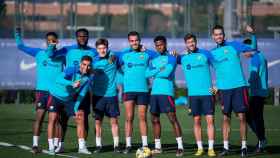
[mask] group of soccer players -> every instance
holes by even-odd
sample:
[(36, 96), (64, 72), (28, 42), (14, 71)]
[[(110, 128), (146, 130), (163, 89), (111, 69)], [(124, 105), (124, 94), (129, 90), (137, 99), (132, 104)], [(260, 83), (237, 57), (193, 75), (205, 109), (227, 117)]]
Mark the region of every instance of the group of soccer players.
[[(217, 155), (214, 150), (215, 130), (214, 123), (215, 97), (216, 93), (220, 98), (221, 107), (223, 114), (223, 122), (222, 129), (224, 146), (220, 156), (229, 155), (229, 141), (231, 112), (235, 112), (240, 122), (241, 156), (246, 158), (247, 152), (246, 138), (247, 128), (247, 122), (258, 137), (257, 152), (262, 152), (266, 143), (263, 116), (263, 109), (264, 99), (267, 95), (267, 70), (266, 61), (263, 55), (257, 48), (257, 41), (252, 28), (247, 26), (246, 30), (251, 34), (251, 38), (247, 39), (242, 43), (237, 41), (229, 42), (225, 40), (225, 34), (222, 26), (216, 25), (212, 30), (212, 37), (218, 46), (210, 51), (198, 48), (196, 36), (192, 34), (188, 34), (183, 38), (187, 49), (183, 52), (169, 51), (167, 47), (167, 39), (163, 36), (154, 37), (155, 50), (147, 49), (141, 44), (140, 34), (134, 31), (128, 33), (128, 39), (129, 47), (119, 52), (110, 50), (108, 40), (104, 38), (96, 39), (95, 48), (88, 47), (89, 31), (83, 28), (76, 31), (76, 38), (77, 44), (66, 46), (60, 49), (56, 48), (58, 37), (56, 33), (50, 31), (46, 35), (47, 49), (32, 48), (24, 45), (20, 35), (20, 29), (16, 29), (15, 36), (17, 45), (19, 49), (35, 58), (37, 66), (36, 71), (37, 75), (36, 92), (36, 117), (33, 127), (33, 148), (34, 153), (40, 152), (39, 143), (40, 130), (45, 113), (48, 112), (48, 136), (49, 152), (53, 154), (64, 152), (64, 138), (66, 133), (68, 120), (71, 116), (77, 124), (78, 152), (82, 154), (91, 154), (86, 145), (86, 140), (88, 133), (88, 117), (91, 107), (94, 114), (95, 123), (96, 145), (95, 153), (102, 152), (102, 122), (105, 115), (110, 118), (114, 147), (114, 152), (131, 153), (134, 113), (136, 107), (138, 111), (139, 126), (143, 147), (148, 146), (147, 134), (147, 112), (149, 108), (151, 114), (154, 140), (155, 145), (152, 153), (157, 154), (162, 153), (161, 140), (161, 131), (160, 114), (165, 113), (170, 121), (176, 137), (177, 147), (176, 156), (183, 156), (184, 150), (181, 126), (177, 118), (174, 100), (174, 91), (175, 71), (178, 63), (182, 66), (185, 77), (191, 112), (194, 122), (193, 128), (197, 146), (196, 157), (204, 154), (202, 138), (201, 116), (205, 116), (207, 124), (208, 146), (208, 156), (213, 157)], [(125, 136), (126, 147), (122, 151), (119, 145), (119, 127), (118, 118), (120, 114), (120, 108), (125, 108)], [(249, 85), (243, 73), (240, 57), (241, 55), (250, 58), (250, 68)], [(124, 106), (119, 107), (118, 94), (118, 89), (122, 89), (122, 99)], [(210, 67), (214, 69), (216, 80), (216, 87), (212, 82)], [(248, 96), (249, 88), (250, 99)]]

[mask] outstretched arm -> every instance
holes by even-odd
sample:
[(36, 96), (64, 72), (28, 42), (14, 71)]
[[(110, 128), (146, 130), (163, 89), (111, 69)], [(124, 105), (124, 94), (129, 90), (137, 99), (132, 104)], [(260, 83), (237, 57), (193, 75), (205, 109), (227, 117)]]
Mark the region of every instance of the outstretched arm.
[(16, 44), (18, 49), (31, 56), (35, 57), (39, 51), (44, 50), (39, 48), (34, 48), (25, 46), (20, 34), (21, 34), (21, 32), (19, 28), (15, 31), (14, 37), (15, 35)]

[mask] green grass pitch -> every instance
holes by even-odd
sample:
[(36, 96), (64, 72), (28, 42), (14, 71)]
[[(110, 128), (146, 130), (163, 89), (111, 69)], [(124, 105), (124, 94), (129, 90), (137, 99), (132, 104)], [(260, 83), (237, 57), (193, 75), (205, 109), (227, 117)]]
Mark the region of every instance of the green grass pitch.
[[(33, 105), (0, 105), (0, 142), (5, 142), (18, 145), (25, 145), (30, 147), (32, 143), (32, 124), (34, 120), (34, 115), (35, 113)], [(248, 133), (249, 157), (267, 158), (280, 158), (280, 126), (279, 122), (280, 107), (275, 107), (268, 105), (265, 108), (265, 113), (266, 133), (268, 141), (268, 147), (266, 153), (261, 155), (255, 155), (252, 151), (257, 141), (255, 136), (250, 129)], [(103, 137), (104, 153), (98, 154), (93, 154), (88, 156), (77, 154), (77, 141), (75, 129), (75, 124), (71, 120), (68, 130), (65, 143), (66, 153), (63, 154), (84, 158), (86, 157), (103, 158), (111, 157), (130, 158), (135, 157), (135, 152), (127, 155), (113, 153), (111, 130), (108, 119), (106, 118), (103, 123)], [(186, 109), (182, 107), (177, 107), (177, 116), (181, 124), (183, 132), (183, 137), (185, 149), (185, 157), (191, 158), (196, 149), (194, 138), (192, 131), (192, 117), (187, 115)], [(154, 157), (165, 158), (175, 157), (176, 147), (177, 147), (175, 138), (170, 124), (166, 116), (161, 115), (162, 133), (163, 154), (157, 155)], [(24, 158), (35, 157), (39, 158), (54, 157), (46, 154), (39, 154), (35, 156), (31, 153), (25, 150), (14, 147), (6, 147), (0, 146), (0, 158), (4, 158), (8, 157), (15, 158)], [(239, 139), (239, 126), (238, 121), (233, 113), (232, 118), (232, 125), (231, 140), (230, 140), (232, 155), (227, 157), (230, 158), (239, 157), (240, 142)], [(215, 150), (220, 151), (222, 147), (221, 128), (222, 117), (220, 108), (216, 105), (215, 122), (216, 129)], [(95, 137), (93, 129), (94, 122), (91, 116), (90, 118), (90, 129), (87, 143), (90, 150), (93, 151), (95, 146)], [(133, 138), (134, 152), (140, 146), (141, 140), (140, 142), (139, 130), (137, 121), (137, 117), (135, 117)], [(124, 109), (121, 105), (120, 128), (120, 139), (123, 148), (125, 143), (124, 132)], [(40, 145), (45, 149), (47, 149), (47, 143), (46, 128), (47, 124), (46, 120), (43, 124), (43, 128), (40, 140)], [(150, 117), (148, 117), (149, 127), (149, 143), (150, 147), (153, 147), (152, 131), (150, 121)], [(205, 149), (207, 149), (207, 140), (205, 128), (205, 120), (203, 120), (203, 134)], [(201, 157), (208, 157), (207, 154)]]

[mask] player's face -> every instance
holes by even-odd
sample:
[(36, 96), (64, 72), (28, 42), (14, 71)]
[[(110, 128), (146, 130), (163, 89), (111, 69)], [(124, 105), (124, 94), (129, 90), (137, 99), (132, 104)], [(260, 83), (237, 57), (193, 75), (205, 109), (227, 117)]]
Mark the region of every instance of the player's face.
[(164, 53), (166, 50), (166, 43), (163, 41), (160, 40), (155, 42), (155, 46), (156, 50), (160, 53)]
[(105, 57), (107, 52), (107, 48), (108, 49), (105, 45), (101, 44), (96, 47), (98, 53), (100, 57)]
[(243, 55), (247, 58), (249, 58), (253, 56), (254, 54), (251, 52), (244, 52)]
[(214, 41), (218, 44), (220, 44), (224, 42), (224, 34), (222, 30), (220, 29), (215, 29), (212, 34), (212, 37)]
[(88, 34), (85, 32), (81, 31), (77, 33), (77, 38), (76, 36), (78, 44), (82, 46), (86, 46), (88, 42)]
[(140, 45), (140, 38), (139, 40), (138, 36), (129, 36), (128, 40), (129, 44), (130, 45), (132, 49), (136, 50), (139, 49)]
[(194, 38), (189, 38), (191, 39), (187, 39), (185, 43), (186, 45), (187, 50), (192, 51), (194, 51), (196, 48), (196, 42)]
[(89, 72), (91, 68), (91, 62), (87, 60), (83, 60), (80, 65), (80, 72), (83, 74), (85, 74)]
[(52, 44), (58, 44), (58, 40), (55, 36), (51, 35), (47, 36), (47, 45)]

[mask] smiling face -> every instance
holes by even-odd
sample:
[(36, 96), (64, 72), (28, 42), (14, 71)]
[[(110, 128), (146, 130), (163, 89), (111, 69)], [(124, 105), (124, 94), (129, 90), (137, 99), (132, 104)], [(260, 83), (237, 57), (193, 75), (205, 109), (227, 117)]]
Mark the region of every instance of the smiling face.
[(222, 29), (214, 29), (212, 35), (213, 40), (218, 44), (220, 44), (224, 42), (225, 37), (224, 33)]
[(190, 38), (185, 41), (185, 42), (187, 50), (192, 51), (196, 50), (197, 47), (196, 46), (197, 43), (195, 39), (194, 38)]
[(140, 47), (140, 40), (138, 36), (136, 35), (131, 35), (128, 37), (128, 41), (130, 46), (133, 50), (138, 50)]

